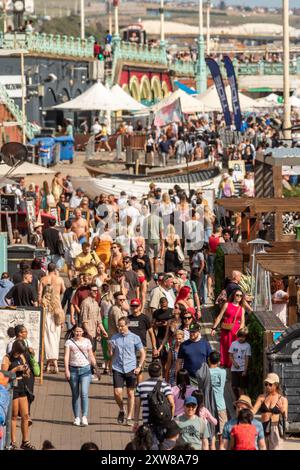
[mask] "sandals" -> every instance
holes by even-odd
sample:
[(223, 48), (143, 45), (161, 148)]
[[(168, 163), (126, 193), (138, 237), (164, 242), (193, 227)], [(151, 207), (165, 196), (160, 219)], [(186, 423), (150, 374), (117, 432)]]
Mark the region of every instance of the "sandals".
[(18, 447), (16, 443), (17, 442), (11, 442), (10, 445), (10, 450), (16, 450)]
[(35, 446), (34, 446), (29, 442), (31, 441), (25, 441), (27, 442), (22, 442), (21, 446), (20, 447), (21, 449), (26, 450), (36, 450)]

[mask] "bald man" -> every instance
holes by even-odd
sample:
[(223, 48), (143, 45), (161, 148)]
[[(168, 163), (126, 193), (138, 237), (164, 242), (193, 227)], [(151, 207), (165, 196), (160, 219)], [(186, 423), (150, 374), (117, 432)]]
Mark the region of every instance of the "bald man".
[[(232, 273), (230, 282), (227, 285), (225, 289), (227, 295), (227, 299), (229, 299), (235, 291), (239, 289), (240, 290), (244, 293), (243, 289), (241, 288), (239, 284), (241, 280), (242, 276), (241, 272), (237, 270), (233, 270)], [(246, 294), (245, 297), (244, 306), (248, 313), (254, 311), (247, 301), (249, 299), (247, 295)]]

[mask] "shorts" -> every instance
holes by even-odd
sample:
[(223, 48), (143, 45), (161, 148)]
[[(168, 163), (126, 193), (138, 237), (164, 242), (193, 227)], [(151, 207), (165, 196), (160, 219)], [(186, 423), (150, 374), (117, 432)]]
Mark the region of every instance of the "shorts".
[(146, 277), (144, 276), (140, 276), (139, 278), (138, 276), (138, 280), (141, 285), (142, 283), (143, 285), (144, 281), (146, 281)]
[(215, 254), (209, 254), (207, 260), (207, 274), (211, 276), (213, 276), (215, 271), (214, 268)]
[(220, 410), (219, 412), (218, 410), (219, 426), (219, 434), (221, 434), (222, 436), (223, 430), (225, 425), (228, 420), (227, 414), (226, 410)]
[(231, 371), (231, 384), (233, 388), (235, 388), (246, 389), (248, 386), (248, 377), (247, 375), (243, 377), (242, 374), (244, 372), (235, 371)]
[(159, 250), (159, 244), (157, 243), (150, 243), (146, 242), (146, 253), (149, 257), (150, 259), (157, 258), (158, 258)]
[(17, 386), (13, 388), (13, 400), (24, 397), (27, 397), (27, 393), (24, 382), (22, 379), (17, 381)]
[(126, 383), (126, 388), (134, 389), (136, 386), (136, 376), (133, 371), (132, 371), (128, 373), (122, 373), (118, 371), (114, 370), (113, 371), (113, 386), (115, 389), (118, 388), (123, 388)]

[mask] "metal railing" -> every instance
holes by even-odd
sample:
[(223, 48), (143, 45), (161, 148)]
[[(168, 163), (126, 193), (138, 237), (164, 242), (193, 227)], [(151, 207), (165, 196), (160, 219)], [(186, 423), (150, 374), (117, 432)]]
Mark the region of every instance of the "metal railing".
[(142, 62), (167, 65), (166, 49), (159, 47), (150, 47), (147, 45), (125, 42), (120, 42), (119, 46), (114, 50), (117, 54), (119, 59), (134, 61), (138, 62)]
[(3, 49), (15, 49), (24, 48), (30, 52), (43, 53), (48, 55), (69, 56), (73, 57), (92, 58), (94, 57), (94, 38), (92, 37), (82, 40), (81, 38), (64, 35), (58, 35), (42, 33), (32, 33), (28, 34), (24, 33), (6, 33), (0, 37), (0, 44)]
[[(19, 107), (12, 98), (10, 98), (4, 86), (0, 84), (0, 102), (6, 105), (7, 108), (15, 119), (18, 126), (22, 128), (23, 126), (23, 114), (20, 108)], [(37, 132), (37, 128), (34, 125), (27, 121), (27, 118), (25, 118), (25, 131), (26, 135), (30, 140), (34, 138), (35, 133)]]

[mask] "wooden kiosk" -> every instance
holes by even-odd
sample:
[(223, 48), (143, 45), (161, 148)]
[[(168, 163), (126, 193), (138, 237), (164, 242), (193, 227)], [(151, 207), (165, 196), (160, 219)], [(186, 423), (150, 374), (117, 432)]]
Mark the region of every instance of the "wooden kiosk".
[(258, 151), (255, 162), (255, 198), (226, 198), (217, 200), (217, 204), (229, 211), (236, 213), (241, 213), (242, 221), (242, 240), (240, 244), (244, 257), (244, 262), (248, 262), (250, 253), (247, 242), (257, 238), (259, 230), (259, 223), (263, 216), (270, 215), (273, 222), (273, 228), (266, 238), (272, 245), (267, 249), (267, 253), (257, 255), (256, 259), (261, 266), (272, 273), (289, 277), (289, 325), (297, 324), (297, 291), (295, 283), (295, 276), (300, 276), (300, 242), (294, 233), (284, 234), (283, 225), (283, 217), (285, 213), (300, 212), (300, 197), (283, 197), (282, 172), (282, 166), (292, 167), (300, 165), (300, 148), (281, 148), (277, 149), (269, 149), (268, 153)]

